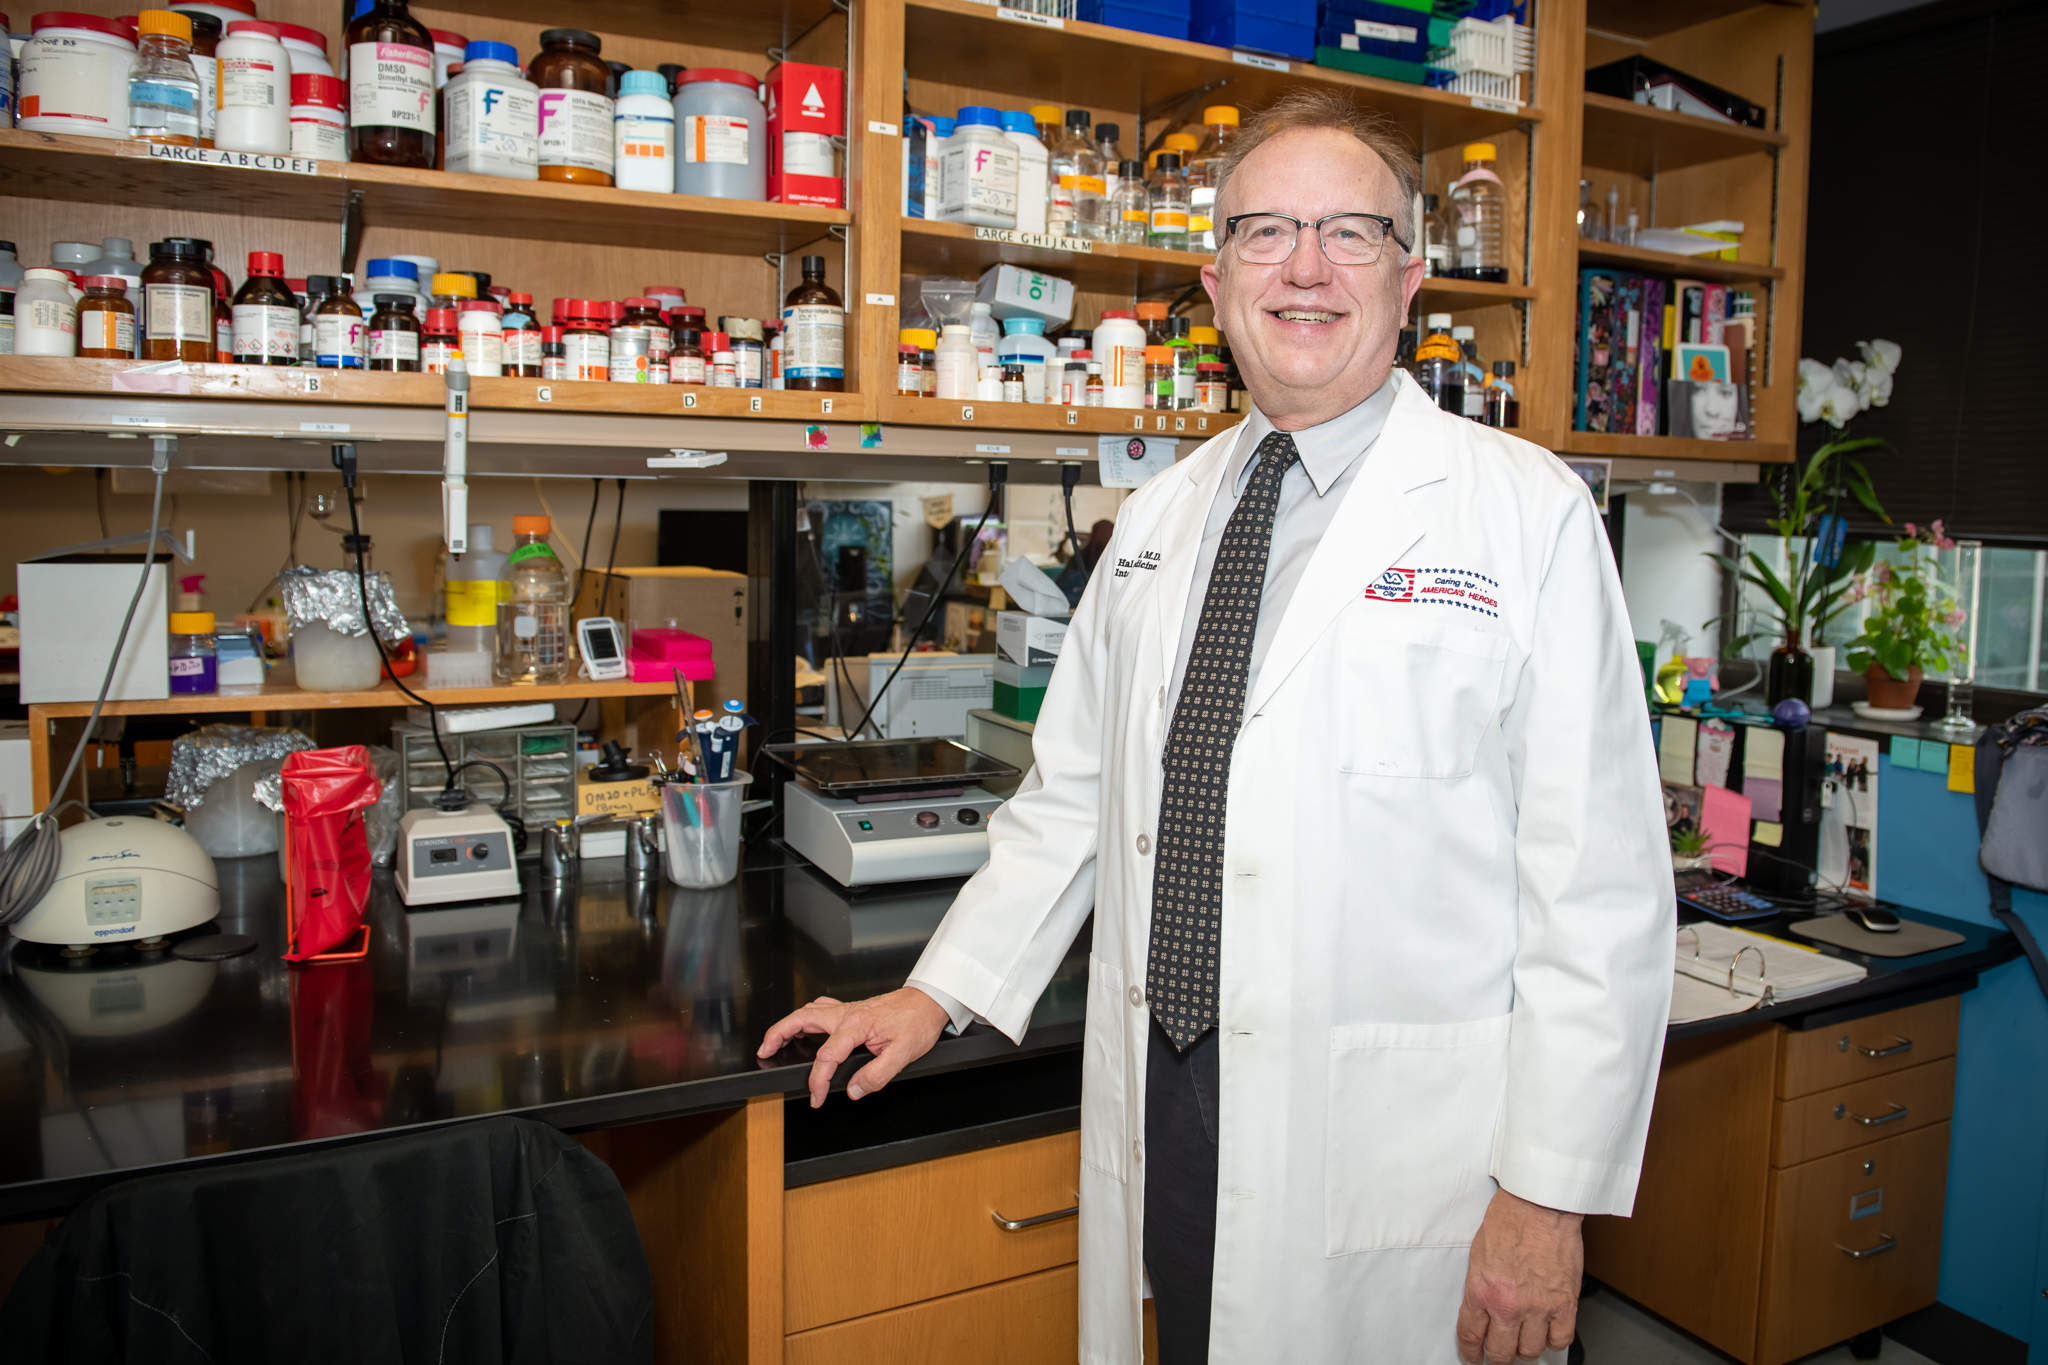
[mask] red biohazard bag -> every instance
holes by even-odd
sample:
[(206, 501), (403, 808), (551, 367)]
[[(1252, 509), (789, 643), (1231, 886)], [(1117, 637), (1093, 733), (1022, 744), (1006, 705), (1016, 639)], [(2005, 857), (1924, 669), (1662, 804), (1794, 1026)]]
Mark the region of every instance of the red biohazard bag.
[(365, 748), (356, 746), (297, 752), (287, 757), (282, 767), (282, 795), (286, 818), (287, 961), (308, 962), (362, 957), (368, 951), (368, 930), (362, 921), (370, 890), (371, 864), (364, 824), (364, 809), (376, 803), (381, 790)]

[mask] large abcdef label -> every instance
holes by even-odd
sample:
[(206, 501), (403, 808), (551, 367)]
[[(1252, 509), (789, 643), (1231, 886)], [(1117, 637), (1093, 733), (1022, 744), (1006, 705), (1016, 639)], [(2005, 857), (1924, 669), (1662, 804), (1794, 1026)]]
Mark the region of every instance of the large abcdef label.
[(368, 41), (349, 46), (351, 121), (353, 127), (397, 127), (430, 133), (435, 132), (433, 58), (429, 50), (404, 44)]
[(682, 159), (690, 163), (716, 163), (744, 165), (749, 164), (748, 145), (749, 122), (745, 118), (709, 115), (688, 115), (683, 118)]

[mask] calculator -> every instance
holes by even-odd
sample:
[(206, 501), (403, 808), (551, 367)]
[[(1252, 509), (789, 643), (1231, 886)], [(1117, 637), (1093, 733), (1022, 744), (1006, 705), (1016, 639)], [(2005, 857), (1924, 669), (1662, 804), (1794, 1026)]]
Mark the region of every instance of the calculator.
[(1710, 882), (1700, 885), (1679, 887), (1677, 900), (1680, 907), (1693, 909), (1723, 922), (1736, 922), (1772, 917), (1780, 912), (1778, 904), (1770, 899), (1738, 887)]

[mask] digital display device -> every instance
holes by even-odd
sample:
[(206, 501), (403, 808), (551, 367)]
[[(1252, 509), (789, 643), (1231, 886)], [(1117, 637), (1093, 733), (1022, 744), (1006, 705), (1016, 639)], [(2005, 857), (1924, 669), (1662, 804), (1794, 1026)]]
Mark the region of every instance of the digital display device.
[(581, 672), (593, 680), (617, 680), (629, 677), (630, 667), (626, 659), (621, 627), (615, 619), (607, 617), (590, 617), (577, 622), (576, 629), (582, 657)]

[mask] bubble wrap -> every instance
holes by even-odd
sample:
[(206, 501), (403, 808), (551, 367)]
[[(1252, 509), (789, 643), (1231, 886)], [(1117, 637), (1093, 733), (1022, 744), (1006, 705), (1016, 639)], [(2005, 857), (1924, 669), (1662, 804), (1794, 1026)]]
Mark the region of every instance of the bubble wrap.
[[(361, 590), (355, 570), (322, 570), (301, 566), (285, 570), (276, 580), (293, 630), (316, 621), (345, 636), (358, 637), (368, 633), (363, 617)], [(387, 646), (399, 644), (410, 635), (410, 628), (397, 603), (387, 574), (373, 571), (368, 577), (368, 594), (378, 633)]]
[(280, 760), (291, 753), (316, 747), (311, 739), (294, 728), (214, 724), (178, 737), (173, 743), (165, 798), (187, 811), (200, 807), (209, 788), (244, 764), (269, 759)]

